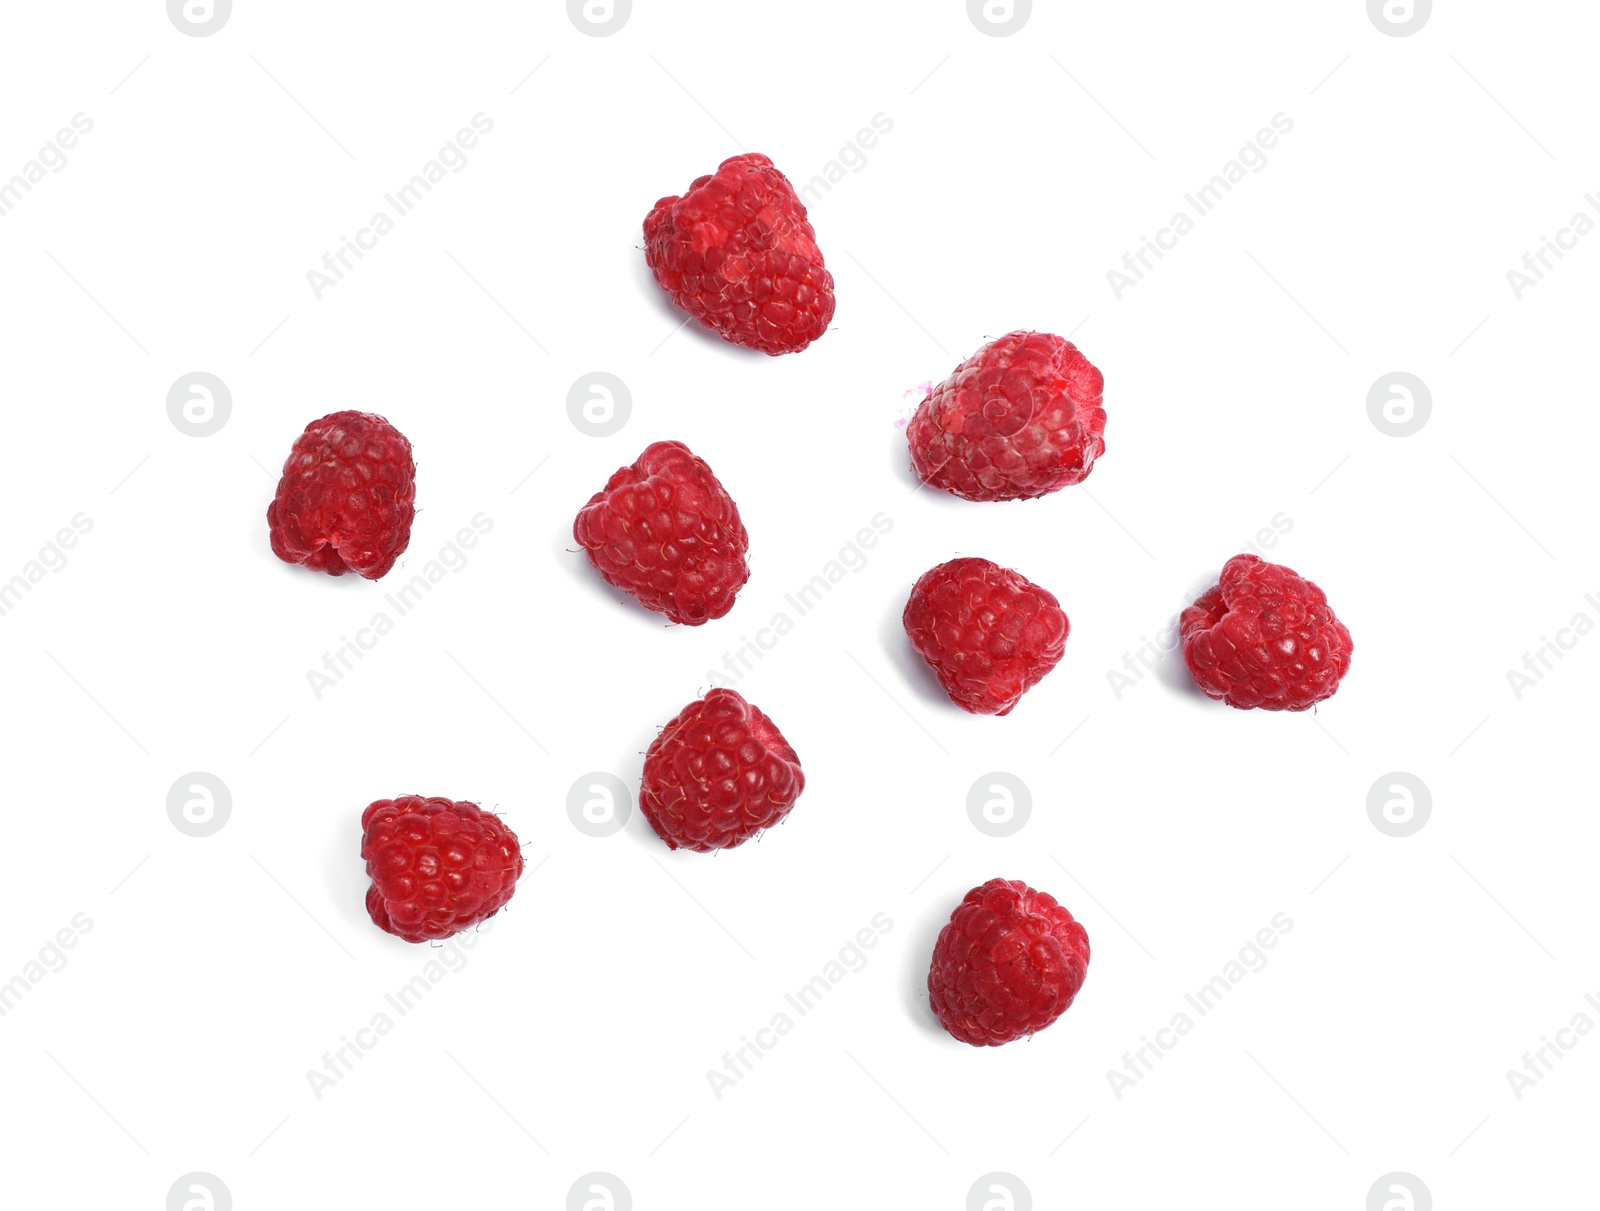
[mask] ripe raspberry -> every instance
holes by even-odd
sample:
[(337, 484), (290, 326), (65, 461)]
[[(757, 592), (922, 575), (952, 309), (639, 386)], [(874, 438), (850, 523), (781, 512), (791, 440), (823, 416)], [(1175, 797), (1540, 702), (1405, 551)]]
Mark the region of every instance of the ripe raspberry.
[(752, 153), (725, 159), (714, 175), (698, 177), (684, 195), (659, 199), (644, 221), (647, 262), (657, 281), (679, 307), (726, 340), (773, 355), (799, 351), (823, 334), (835, 312), (833, 279), (826, 269), (804, 206), (787, 178), (763, 155)]
[(1184, 660), (1200, 689), (1209, 697), (1222, 700), (1235, 708), (1302, 711), (1333, 695), (1350, 665), (1353, 645), (1349, 631), (1334, 615), (1321, 588), (1284, 566), (1269, 563), (1254, 555), (1240, 554), (1227, 561), (1218, 584), (1204, 593), (1179, 616)]
[(272, 549), (281, 560), (338, 576), (353, 570), (366, 579), (378, 579), (387, 574), (408, 545), (415, 512), (415, 469), (410, 442), (384, 418), (367, 412), (341, 411), (312, 422), (294, 443), (267, 514)]
[(968, 892), (938, 936), (928, 978), (930, 1006), (944, 1028), (957, 1039), (975, 1046), (997, 1046), (1037, 1032), (1052, 1024), (1070, 1006), (1085, 980), (1091, 951), (1086, 930), (1052, 896), (1032, 889), (1019, 880), (993, 879)]
[(927, 484), (971, 501), (993, 501), (1040, 497), (1086, 479), (1104, 448), (1103, 375), (1070, 342), (1049, 333), (1014, 331), (980, 348), (922, 401), (907, 428), (913, 463), (918, 476)]
[(494, 916), (511, 898), (524, 864), (517, 836), (497, 818), (469, 802), (411, 795), (373, 802), (363, 811), (361, 853), (372, 881), (365, 903), (373, 922), (387, 932), (412, 942), (444, 939)]
[(750, 574), (746, 560), (749, 539), (734, 502), (706, 463), (678, 441), (651, 443), (631, 466), (619, 469), (576, 516), (573, 535), (607, 583), (630, 592), (647, 608), (664, 613), (673, 621), (694, 627), (727, 614)]
[(916, 582), (902, 617), (913, 648), (927, 661), (939, 682), (957, 705), (974, 714), (1008, 715), (1025, 691), (1040, 681), (1061, 659), (1071, 626), (1054, 595), (1017, 573), (982, 558), (953, 559), (928, 571)]
[(783, 821), (804, 789), (805, 780), (798, 756), (767, 716), (732, 689), (714, 688), (702, 699), (689, 704), (663, 728), (646, 753), (640, 799), (641, 810), (652, 827), (670, 848), (705, 852), (736, 847), (756, 834)]

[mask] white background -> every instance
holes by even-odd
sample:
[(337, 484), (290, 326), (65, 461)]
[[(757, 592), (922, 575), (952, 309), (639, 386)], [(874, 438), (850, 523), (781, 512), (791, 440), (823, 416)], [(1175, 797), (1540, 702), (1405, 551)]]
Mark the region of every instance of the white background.
[[(957, 0), (781, 5), (641, 1), (615, 36), (585, 37), (557, 3), (239, 3), (220, 33), (188, 38), (145, 1), (8, 6), (0, 49), (0, 178), (17, 171), (79, 111), (95, 128), (0, 223), (6, 432), (0, 446), (0, 580), (18, 573), (80, 511), (94, 528), (0, 620), (8, 794), (0, 981), (18, 975), (78, 912), (93, 926), (0, 1020), (7, 1200), (27, 1206), (160, 1208), (180, 1173), (216, 1174), (239, 1207), (561, 1207), (580, 1173), (616, 1174), (639, 1207), (962, 1207), (979, 1174), (1015, 1174), (1039, 1207), (1361, 1208), (1380, 1174), (1414, 1173), (1440, 1208), (1591, 1205), (1598, 1039), (1591, 1034), (1519, 1101), (1505, 1075), (1600, 992), (1594, 929), (1593, 680), (1600, 638), (1585, 637), (1519, 700), (1506, 675), (1600, 591), (1593, 541), (1595, 238), (1584, 240), (1518, 301), (1505, 275), (1600, 188), (1592, 125), (1593, 5), (1443, 3), (1415, 36), (1386, 37), (1359, 3), (1041, 4), (1018, 34), (986, 37)], [(839, 299), (832, 329), (806, 353), (771, 360), (684, 328), (645, 271), (639, 225), (650, 205), (741, 150), (762, 150), (799, 183), (822, 171), (880, 113), (894, 125), (811, 210)], [(591, 839), (568, 822), (567, 788), (593, 770), (635, 785), (654, 732), (881, 511), (891, 532), (737, 684), (799, 750), (808, 790), (780, 830), (718, 857), (668, 853), (636, 814), (616, 837)], [(1087, 484), (1032, 503), (981, 506), (913, 488), (901, 427), (919, 392), (991, 337), (1021, 326), (1067, 333), (1106, 374), (1107, 450)], [(520, 835), (530, 868), (509, 908), (426, 999), (319, 1100), (306, 1076), (439, 954), (380, 934), (364, 916), (358, 816), (369, 800), (411, 792), (476, 800)], [(1108, 676), (1280, 512), (1293, 526), (1267, 553), (1320, 583), (1356, 640), (1352, 672), (1316, 714), (1240, 713), (1197, 697), (1174, 656), (1118, 697)], [(685, 440), (727, 484), (751, 533), (752, 578), (728, 618), (687, 630), (620, 600), (572, 550), (571, 517), (613, 470), (659, 438)], [(998, 874), (1053, 892), (1087, 925), (1094, 959), (1075, 1007), (1032, 1041), (978, 1051), (947, 1038), (928, 1015), (924, 981), (934, 935), (966, 889)], [(404, 565), (384, 583), (316, 576), (272, 557), (263, 516), (289, 445), (309, 420), (344, 407), (384, 413), (415, 443), (420, 510)], [(967, 717), (942, 698), (905, 646), (898, 617), (915, 576), (960, 552), (1012, 565), (1058, 594), (1073, 623), (1065, 661), (1005, 719)], [(321, 302), (305, 276), (480, 111), (494, 131)], [(894, 925), (855, 971), (719, 1101), (705, 1077), (880, 912)], [(1229, 997), (1119, 1100), (1106, 1077), (1280, 911), (1294, 927)], [(1121, 302), (1105, 276), (1280, 112), (1294, 128)], [(320, 701), (305, 675), (481, 512), (494, 529)], [(966, 818), (967, 788), (997, 770), (1032, 788), (1033, 818), (1012, 838), (985, 837)], [(1397, 368), (1428, 383), (1434, 412), (1415, 437), (1386, 436), (1367, 417), (1368, 387)], [(234, 408), (220, 433), (195, 439), (167, 419), (167, 388), (193, 369), (222, 377)], [(567, 419), (568, 386), (597, 369), (629, 385), (633, 415), (616, 436), (592, 438)], [(228, 785), (233, 815), (214, 837), (186, 837), (166, 817), (168, 787), (194, 769)], [(1393, 769), (1424, 780), (1434, 812), (1420, 833), (1395, 840), (1367, 818), (1368, 788)]]

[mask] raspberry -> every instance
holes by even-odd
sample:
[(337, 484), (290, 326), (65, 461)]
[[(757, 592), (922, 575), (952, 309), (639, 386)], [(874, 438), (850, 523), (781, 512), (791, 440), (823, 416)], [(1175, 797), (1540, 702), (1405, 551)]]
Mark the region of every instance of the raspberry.
[(1014, 331), (981, 347), (921, 402), (907, 429), (916, 474), (927, 484), (974, 502), (1037, 498), (1085, 480), (1104, 447), (1103, 375), (1070, 342), (1049, 333)]
[(749, 541), (736, 505), (706, 463), (678, 441), (651, 443), (631, 466), (619, 469), (576, 516), (573, 535), (607, 583), (632, 593), (644, 607), (667, 615), (672, 621), (693, 627), (727, 614), (750, 575), (746, 558)]
[(415, 511), (415, 469), (410, 442), (383, 417), (356, 411), (341, 411), (311, 422), (293, 445), (267, 514), (272, 550), (281, 560), (338, 576), (352, 570), (368, 580), (386, 575), (407, 547)]
[(640, 799), (641, 810), (653, 829), (672, 849), (685, 848), (699, 853), (736, 847), (758, 833), (783, 821), (804, 789), (805, 780), (798, 756), (769, 718), (731, 688), (714, 688), (667, 723), (646, 753)]
[(524, 866), (518, 838), (505, 824), (473, 803), (408, 795), (374, 802), (363, 811), (361, 853), (372, 881), (366, 896), (367, 913), (382, 930), (412, 942), (444, 939), (494, 916), (511, 898)]
[(1240, 554), (1227, 561), (1218, 584), (1201, 595), (1179, 618), (1184, 660), (1200, 689), (1210, 698), (1222, 700), (1235, 708), (1302, 711), (1333, 695), (1350, 665), (1353, 645), (1349, 631), (1334, 615), (1321, 588), (1284, 566), (1269, 563), (1254, 555)]
[(944, 1028), (957, 1039), (975, 1046), (997, 1046), (1046, 1029), (1069, 1008), (1085, 980), (1091, 951), (1086, 930), (1052, 896), (1032, 889), (1019, 880), (993, 879), (967, 893), (936, 940), (928, 981), (930, 1006)]
[(958, 706), (975, 714), (1008, 715), (1025, 691), (1040, 681), (1061, 659), (1071, 626), (1054, 595), (1017, 573), (982, 558), (953, 559), (926, 572), (914, 586), (902, 618), (913, 648), (928, 662), (941, 686)]
[(698, 177), (684, 195), (660, 198), (644, 221), (647, 262), (657, 281), (679, 307), (726, 340), (773, 355), (799, 351), (823, 334), (835, 312), (833, 279), (826, 269), (804, 206), (789, 181), (765, 155), (750, 153), (726, 159), (714, 175)]

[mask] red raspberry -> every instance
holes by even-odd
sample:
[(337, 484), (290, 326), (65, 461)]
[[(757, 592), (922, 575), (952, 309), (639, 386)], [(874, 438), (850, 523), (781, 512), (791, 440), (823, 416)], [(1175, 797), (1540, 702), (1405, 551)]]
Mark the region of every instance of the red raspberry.
[(410, 795), (373, 802), (363, 811), (361, 853), (373, 883), (366, 894), (366, 907), (374, 923), (387, 932), (412, 942), (444, 939), (494, 916), (511, 898), (524, 866), (518, 838), (505, 824), (473, 803)]
[(386, 575), (407, 547), (415, 511), (415, 469), (410, 442), (383, 417), (356, 411), (341, 411), (312, 422), (295, 442), (267, 514), (272, 549), (281, 560), (338, 576), (352, 570), (369, 580)]
[(1350, 665), (1353, 645), (1349, 631), (1334, 615), (1321, 588), (1284, 566), (1269, 563), (1254, 555), (1242, 554), (1229, 559), (1217, 584), (1203, 594), (1179, 617), (1184, 660), (1200, 689), (1209, 697), (1224, 701), (1235, 708), (1302, 711), (1333, 695)]
[(1047, 1028), (1069, 1008), (1085, 980), (1090, 956), (1088, 933), (1052, 896), (1032, 889), (1019, 880), (993, 879), (968, 892), (938, 936), (928, 978), (930, 1006), (944, 1028), (957, 1039), (975, 1046), (997, 1046)]
[(953, 559), (928, 571), (916, 582), (903, 615), (904, 627), (915, 650), (927, 661), (939, 682), (957, 705), (974, 714), (1008, 715), (1025, 691), (1040, 681), (1061, 659), (1071, 626), (1054, 595), (1017, 573), (982, 558)]
[(835, 312), (833, 280), (826, 268), (805, 208), (787, 178), (764, 155), (749, 153), (726, 159), (714, 175), (698, 177), (684, 195), (659, 199), (644, 221), (647, 262), (660, 286), (691, 316), (729, 341), (773, 355), (799, 351), (823, 334)]
[(783, 821), (804, 789), (805, 780), (798, 756), (769, 718), (731, 688), (714, 688), (667, 723), (646, 753), (640, 799), (641, 810), (654, 830), (672, 848), (706, 852), (736, 847), (756, 834)]
[(988, 343), (968, 359), (922, 401), (907, 428), (913, 463), (918, 476), (929, 485), (976, 502), (1040, 497), (1086, 479), (1104, 448), (1103, 375), (1068, 340), (1046, 333), (1015, 331)]
[(673, 621), (694, 627), (727, 614), (750, 574), (746, 560), (749, 539), (734, 502), (706, 463), (678, 441), (651, 443), (631, 466), (619, 469), (576, 516), (573, 535), (607, 583), (630, 592), (647, 608), (664, 613)]

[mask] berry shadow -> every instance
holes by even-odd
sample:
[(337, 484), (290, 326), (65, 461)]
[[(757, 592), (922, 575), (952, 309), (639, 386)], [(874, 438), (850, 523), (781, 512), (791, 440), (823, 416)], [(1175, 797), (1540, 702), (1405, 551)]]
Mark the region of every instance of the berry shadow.
[[(1213, 701), (1204, 694), (1195, 682), (1183, 658), (1181, 640), (1179, 636), (1179, 622), (1182, 610), (1171, 617), (1167, 626), (1157, 633), (1158, 638), (1169, 635), (1173, 637), (1173, 648), (1165, 653), (1154, 671), (1158, 680), (1177, 697), (1211, 705)], [(1190, 604), (1217, 582), (1215, 576), (1201, 575), (1188, 585), (1183, 600)]]
[[(1175, 696), (1209, 704), (1211, 700), (1198, 688), (1183, 659), (1181, 643), (1159, 661), (1155, 671), (1156, 676)], [(1177, 622), (1175, 616), (1171, 625), (1176, 628)]]
[(921, 1033), (953, 1047), (964, 1046), (944, 1029), (929, 1005), (927, 983), (934, 948), (941, 930), (949, 922), (952, 903), (934, 897), (928, 908), (919, 914), (909, 929), (909, 940), (901, 976), (902, 1006), (912, 1025)]
[(651, 350), (652, 354), (670, 342), (687, 338), (723, 352), (729, 356), (741, 360), (770, 360), (767, 354), (727, 341), (697, 321), (675, 303), (667, 293), (654, 279), (641, 248), (632, 260), (632, 272), (637, 288), (649, 307), (659, 315), (667, 326), (663, 330), (659, 345)]
[(899, 682), (914, 693), (918, 699), (932, 706), (957, 710), (949, 696), (939, 684), (931, 668), (914, 649), (905, 631), (903, 620), (905, 601), (898, 598), (892, 602), (880, 625), (880, 643), (890, 662), (900, 675)]
[(620, 833), (628, 845), (662, 861), (669, 861), (676, 855), (655, 832), (644, 815), (640, 801), (645, 755), (660, 733), (663, 726), (683, 704), (673, 707), (666, 707), (660, 714), (660, 721), (643, 724), (635, 734), (635, 741), (613, 766), (615, 772), (629, 788), (632, 798), (630, 816)]
[(358, 809), (352, 816), (340, 811), (341, 822), (331, 827), (332, 839), (323, 846), (322, 872), (336, 915), (328, 924), (338, 940), (362, 958), (385, 955), (402, 957), (416, 952), (417, 946), (379, 929), (366, 911), (366, 895), (372, 883), (361, 854), (363, 837)]
[(365, 898), (371, 881), (361, 857), (362, 838), (359, 823), (346, 838), (341, 831), (341, 845), (326, 847), (322, 865), (325, 879), (332, 901), (337, 907), (338, 921), (358, 937), (366, 937), (377, 930), (365, 908)]
[(669, 620), (666, 615), (647, 609), (630, 593), (607, 584), (580, 550), (558, 542), (556, 563), (562, 574), (575, 583), (583, 594), (595, 605), (595, 618), (603, 611), (607, 617), (623, 616), (633, 625), (646, 626), (654, 630), (673, 630), (686, 629)]
[[(690, 868), (701, 862), (714, 860), (720, 856), (720, 851), (704, 854), (684, 849), (672, 849), (655, 831), (645, 817), (639, 800), (641, 791), (646, 753), (660, 734), (663, 727), (687, 702), (664, 703), (657, 713), (660, 722), (646, 722), (634, 734), (634, 741), (610, 767), (629, 788), (632, 799), (629, 818), (618, 835), (625, 838), (627, 844), (670, 867), (682, 865)], [(709, 687), (703, 687), (695, 692), (702, 697)], [(758, 836), (745, 844), (752, 845), (759, 841)]]
[(952, 494), (925, 484), (917, 474), (912, 464), (910, 451), (904, 424), (895, 428), (889, 444), (891, 472), (897, 482), (903, 486), (908, 495), (913, 496), (920, 506), (929, 505), (934, 508), (955, 511), (985, 506), (962, 500)]

